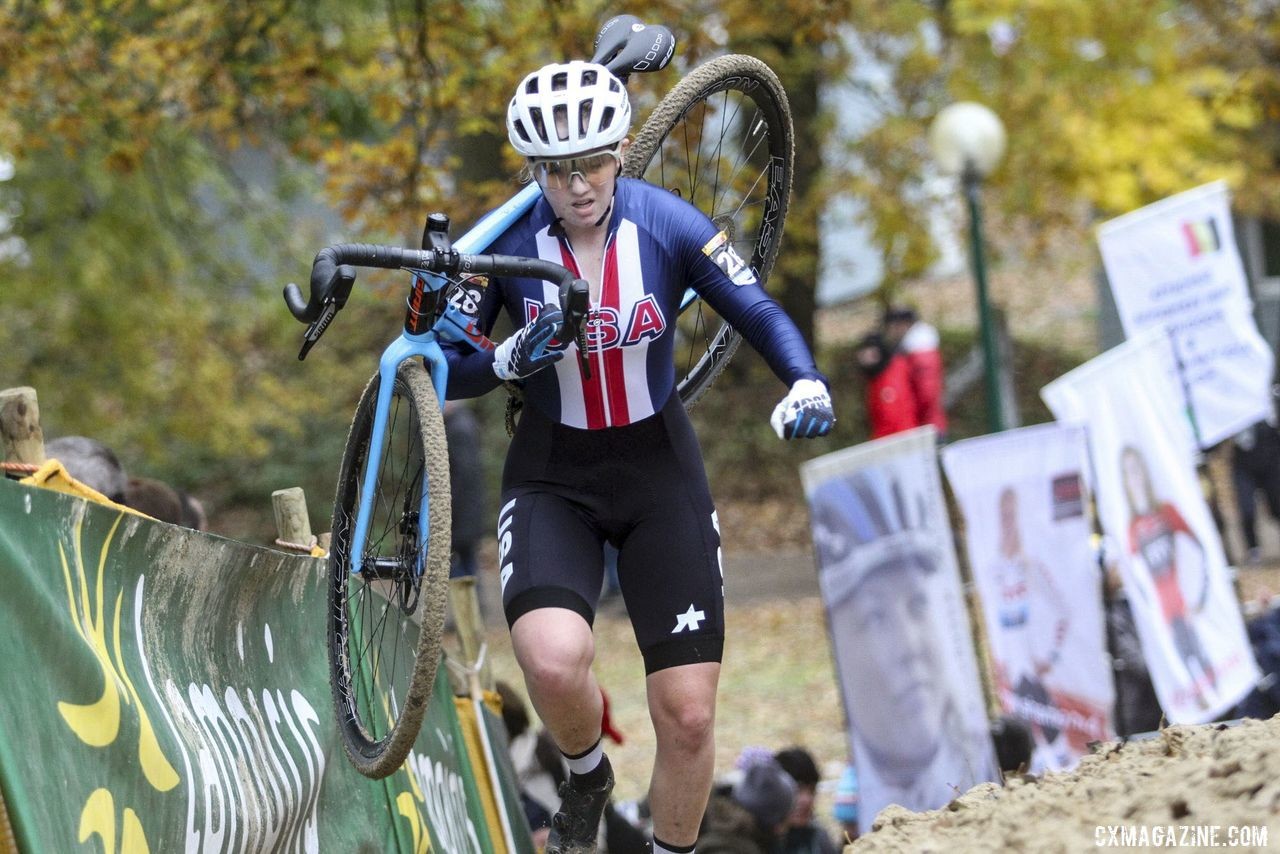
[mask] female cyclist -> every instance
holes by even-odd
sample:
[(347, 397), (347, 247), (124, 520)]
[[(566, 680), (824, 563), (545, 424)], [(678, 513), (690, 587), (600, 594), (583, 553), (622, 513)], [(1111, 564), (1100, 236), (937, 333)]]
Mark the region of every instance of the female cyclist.
[(489, 252), (539, 257), (563, 264), (590, 283), (585, 372), (575, 343), (559, 341), (562, 320), (555, 286), (533, 279), (493, 279), (481, 300), (478, 321), (487, 334), (503, 308), (519, 330), (491, 352), (450, 349), (449, 397), (476, 397), (509, 380), (523, 384), (525, 407), (506, 458), (498, 524), (500, 576), (506, 618), (531, 701), (569, 763), (571, 774), (548, 841), (547, 852), (594, 851), (598, 821), (614, 782), (601, 746), (602, 696), (591, 670), (594, 653), (592, 625), (602, 581), (604, 542), (618, 548), (618, 578), (646, 669), (648, 702), (657, 742), (650, 792), (655, 852), (692, 852), (713, 777), (715, 700), (723, 642), (723, 588), (718, 523), (694, 433), (674, 387), (674, 337), (681, 296), (688, 285), (742, 333), (790, 390), (770, 419), (780, 438), (826, 436), (835, 420), (826, 383), (796, 327), (706, 216), (668, 191), (619, 176), (632, 114), (623, 84), (600, 64), (572, 62), (545, 66), (522, 80), (507, 110), (509, 139), (544, 192), (537, 204), (490, 247)]

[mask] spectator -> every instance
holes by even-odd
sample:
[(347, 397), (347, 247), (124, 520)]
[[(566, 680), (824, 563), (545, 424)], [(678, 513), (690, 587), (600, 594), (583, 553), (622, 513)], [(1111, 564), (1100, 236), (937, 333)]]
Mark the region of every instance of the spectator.
[(523, 700), (508, 683), (499, 680), (494, 684), (502, 702), (502, 716), (508, 736), (509, 750), (523, 807), (532, 832), (535, 845), (539, 850), (544, 847), (549, 834), (552, 813), (559, 807), (558, 787), (567, 777), (557, 751), (548, 737), (534, 731), (531, 727), (527, 708)]
[(772, 854), (778, 850), (792, 808), (796, 787), (794, 781), (778, 762), (766, 753), (763, 757), (752, 757), (739, 778), (728, 791), (713, 791), (697, 838), (696, 851), (700, 854)]
[(119, 503), (125, 503), (125, 496), (128, 485), (128, 478), (116, 455), (106, 446), (95, 440), (80, 436), (57, 437), (45, 444), (46, 458), (58, 460), (72, 478), (95, 490), (110, 500)]
[(208, 525), (202, 504), (192, 496), (159, 480), (142, 477), (129, 477), (113, 451), (99, 441), (80, 436), (54, 438), (45, 445), (46, 458), (58, 460), (71, 477), (112, 501), (132, 508), (157, 520), (203, 531)]
[(886, 309), (883, 319), (885, 343), (891, 352), (899, 352), (906, 357), (910, 383), (916, 408), (914, 426), (934, 424), (940, 441), (946, 440), (947, 421), (943, 403), (943, 389), (944, 379), (938, 332), (933, 326), (920, 319), (914, 309), (903, 306), (893, 306)]
[(125, 494), (124, 504), (159, 521), (198, 530), (205, 530), (207, 523), (202, 504), (189, 494), (162, 481), (143, 477), (130, 477)]
[(906, 357), (891, 350), (881, 334), (872, 332), (863, 337), (856, 346), (855, 355), (866, 382), (865, 404), (870, 424), (872, 440), (914, 428), (919, 425), (917, 418), (917, 406), (911, 384), (910, 370)]
[(814, 820), (814, 806), (820, 774), (812, 755), (805, 749), (797, 746), (781, 751), (775, 755), (775, 760), (791, 777), (796, 785), (793, 807), (787, 819), (782, 848), (783, 854), (835, 854), (837, 848), (826, 831)]
[(1112, 664), (1115, 693), (1114, 723), (1117, 735), (1127, 736), (1159, 729), (1163, 716), (1144, 658), (1128, 598), (1124, 591), (1117, 561), (1120, 546), (1110, 536), (1095, 536), (1094, 543), (1099, 566), (1102, 571), (1107, 645)]
[(177, 525), (182, 523), (184, 512), (182, 499), (178, 492), (165, 482), (151, 478), (139, 477), (130, 477), (126, 488), (124, 504), (159, 521)]
[(450, 468), (450, 486), (452, 497), (452, 549), (450, 577), (475, 577), (477, 573), (477, 554), (480, 542), (489, 534), (489, 517), (483, 488), (484, 482), (479, 440), (480, 428), (472, 407), (467, 402), (451, 400), (446, 402), (444, 410), (444, 421)]
[(1280, 432), (1266, 420), (1258, 422), (1236, 435), (1233, 440), (1232, 471), (1233, 484), (1246, 550), (1246, 564), (1257, 564), (1261, 558), (1256, 524), (1257, 514), (1256, 493), (1261, 490), (1272, 518), (1280, 522)]
[(1005, 775), (1024, 773), (1030, 766), (1034, 745), (1032, 732), (1028, 724), (1019, 718), (1008, 715), (1003, 715), (992, 722), (991, 730), (1000, 770)]
[(846, 840), (851, 843), (858, 838), (859, 806), (859, 790), (855, 766), (851, 763), (847, 763), (836, 787), (833, 806), (833, 816), (840, 824)]
[(1263, 613), (1248, 621), (1246, 628), (1255, 657), (1263, 676), (1256, 684), (1254, 688), (1234, 710), (1231, 717), (1245, 717), (1266, 720), (1280, 712), (1280, 609), (1270, 608)]
[(193, 496), (180, 489), (178, 491), (182, 504), (182, 515), (180, 525), (200, 531), (205, 531), (208, 527), (207, 516), (202, 503)]
[(1143, 654), (1130, 604), (1121, 584), (1119, 573), (1114, 567), (1109, 567), (1104, 578), (1104, 604), (1108, 647), (1114, 673), (1115, 697), (1115, 727), (1117, 735), (1124, 736), (1159, 730), (1163, 719), (1163, 714)]

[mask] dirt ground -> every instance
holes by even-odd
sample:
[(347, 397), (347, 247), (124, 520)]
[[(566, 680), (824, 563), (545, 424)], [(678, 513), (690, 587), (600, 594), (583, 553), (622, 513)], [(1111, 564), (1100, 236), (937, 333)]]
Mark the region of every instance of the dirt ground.
[(894, 805), (879, 814), (875, 829), (846, 850), (858, 852), (1028, 851), (1068, 853), (1098, 846), (1148, 848), (1161, 847), (1203, 848), (1237, 846), (1245, 850), (1261, 850), (1280, 845), (1280, 719), (1244, 722), (1234, 726), (1169, 727), (1150, 740), (1102, 744), (1071, 772), (1008, 780), (1003, 788), (991, 783), (979, 785), (941, 810), (915, 814)]

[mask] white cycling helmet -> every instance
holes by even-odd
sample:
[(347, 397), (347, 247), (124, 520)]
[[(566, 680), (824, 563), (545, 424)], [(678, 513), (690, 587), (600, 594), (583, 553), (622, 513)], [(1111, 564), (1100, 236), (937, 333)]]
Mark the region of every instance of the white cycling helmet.
[(625, 137), (630, 127), (631, 111), (628, 95), (621, 81), (603, 65), (582, 61), (548, 64), (527, 76), (520, 84), (508, 107), (507, 124), (510, 142), (521, 155), (538, 158), (564, 158), (614, 146)]

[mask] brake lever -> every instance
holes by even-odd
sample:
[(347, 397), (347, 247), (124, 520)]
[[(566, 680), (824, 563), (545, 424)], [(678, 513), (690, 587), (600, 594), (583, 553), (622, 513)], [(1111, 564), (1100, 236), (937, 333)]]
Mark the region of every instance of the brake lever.
[(356, 276), (355, 269), (348, 265), (341, 265), (335, 271), (325, 291), (328, 295), (324, 302), (319, 316), (308, 327), (304, 335), (303, 343), (298, 356), (299, 361), (304, 360), (309, 352), (331, 324), (339, 310), (345, 306), (351, 292)]
[(335, 302), (329, 301), (324, 304), (320, 316), (309, 325), (304, 335), (303, 343), (298, 356), (299, 361), (304, 360), (312, 347), (316, 344), (336, 316), (338, 308)]
[(559, 299), (565, 327), (569, 333), (569, 337), (577, 343), (581, 370), (585, 379), (591, 378), (587, 344), (587, 330), (585, 322), (589, 306), (589, 284), (585, 279), (577, 278), (563, 283), (560, 288)]

